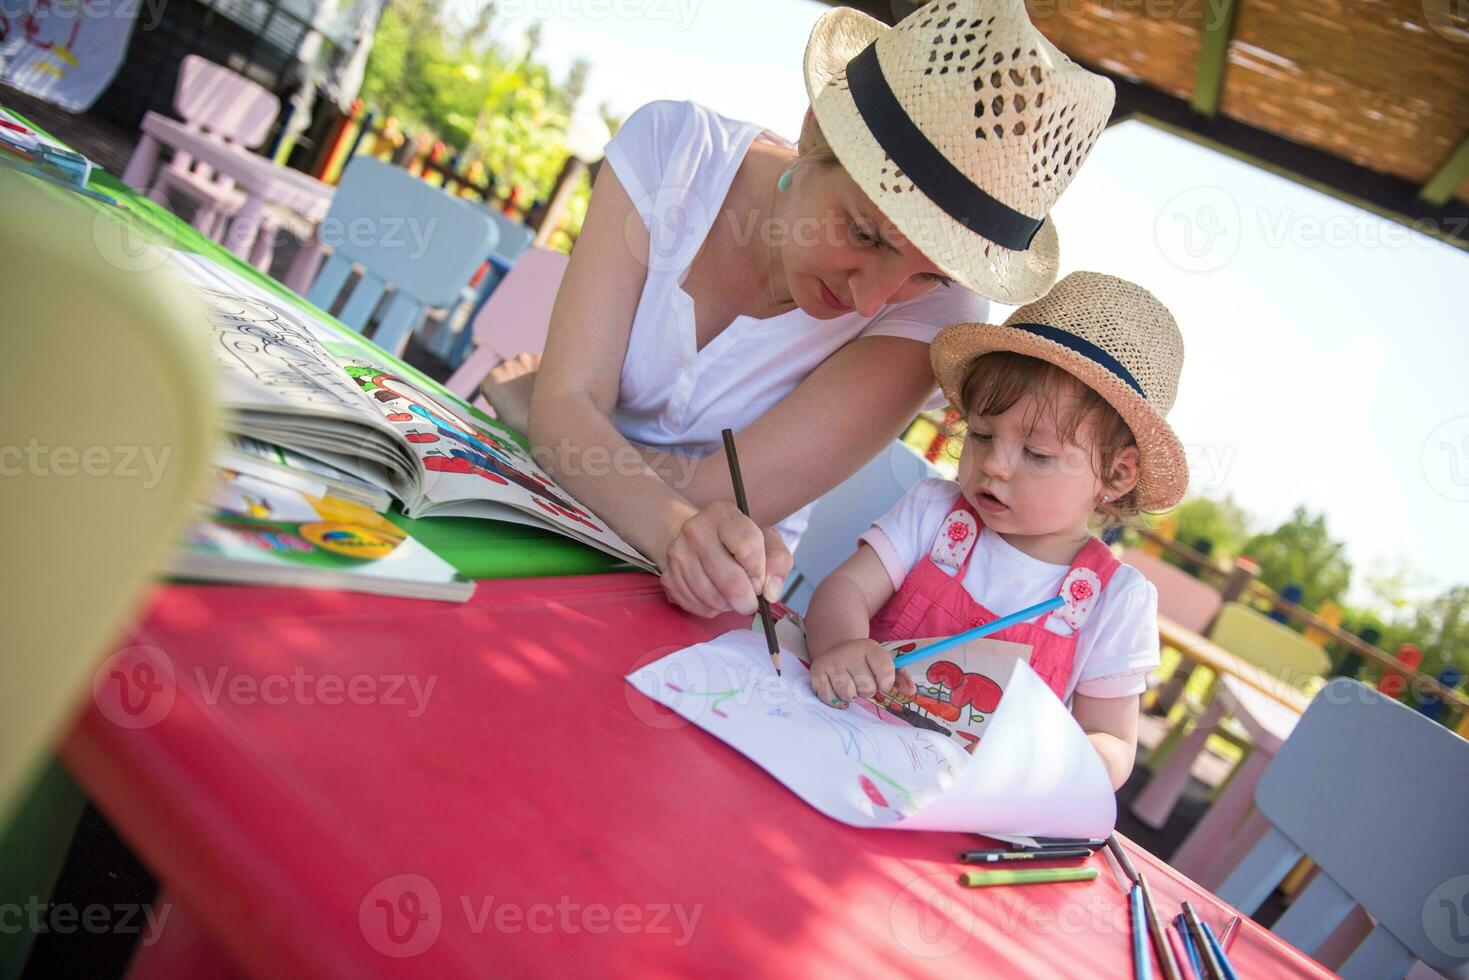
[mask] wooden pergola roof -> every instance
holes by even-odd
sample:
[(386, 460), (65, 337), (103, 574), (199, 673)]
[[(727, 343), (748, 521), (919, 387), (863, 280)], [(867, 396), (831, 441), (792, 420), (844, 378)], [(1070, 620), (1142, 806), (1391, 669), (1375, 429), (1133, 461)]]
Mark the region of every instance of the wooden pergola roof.
[[(1136, 116), (1469, 249), (1469, 25), (1462, 0), (1026, 0), (1033, 22), (1047, 37), (1073, 59), (1113, 79), (1119, 92), (1113, 121)], [(922, 5), (912, 0), (845, 0), (847, 4), (890, 23)]]

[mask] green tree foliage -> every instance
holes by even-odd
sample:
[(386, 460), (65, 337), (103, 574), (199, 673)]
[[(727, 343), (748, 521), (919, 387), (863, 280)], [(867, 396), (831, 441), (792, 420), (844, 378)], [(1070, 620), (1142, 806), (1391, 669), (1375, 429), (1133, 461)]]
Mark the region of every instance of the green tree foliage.
[[(1221, 501), (1201, 496), (1188, 498), (1173, 510), (1162, 516), (1159, 520), (1172, 522), (1174, 529), (1174, 541), (1198, 549), (1201, 539), (1211, 543), (1210, 555), (1216, 561), (1232, 559), (1237, 554), (1248, 533), (1246, 513), (1227, 495)], [(1184, 561), (1168, 553), (1164, 557), (1183, 568)]]
[(571, 111), (584, 88), (589, 67), (583, 62), (574, 63), (565, 82), (558, 84), (534, 57), (539, 41), (538, 25), (532, 25), (518, 54), (497, 43), (493, 36), (494, 3), (479, 8), (470, 24), (453, 24), (438, 0), (391, 0), (381, 19), (363, 83), (363, 99), (380, 112), (396, 116), (405, 131), (430, 131), (461, 155), (463, 164), (481, 160), (501, 188), (520, 186), (525, 203), (548, 197), (567, 156), (565, 136)]
[(1303, 506), (1296, 508), (1289, 519), (1273, 530), (1252, 536), (1243, 545), (1242, 552), (1252, 558), (1261, 568), (1260, 580), (1277, 592), (1293, 582), (1303, 589), (1302, 605), (1314, 609), (1326, 600), (1342, 601), (1351, 579), (1351, 567), (1345, 556), (1345, 544), (1331, 538), (1323, 515), (1311, 513)]

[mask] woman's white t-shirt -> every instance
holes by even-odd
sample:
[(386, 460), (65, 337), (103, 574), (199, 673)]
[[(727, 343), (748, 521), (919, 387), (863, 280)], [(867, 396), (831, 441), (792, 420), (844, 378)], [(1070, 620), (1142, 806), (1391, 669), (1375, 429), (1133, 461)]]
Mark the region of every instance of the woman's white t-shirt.
[[(648, 276), (636, 312), (622, 368), (618, 402), (610, 419), (628, 440), (698, 459), (722, 448), (721, 429), (747, 427), (798, 386), (828, 356), (859, 336), (897, 336), (928, 343), (941, 328), (956, 322), (982, 322), (988, 318), (989, 301), (960, 286), (940, 287), (915, 299), (885, 307), (871, 318), (855, 312), (820, 321), (797, 309), (763, 320), (740, 315), (700, 351), (697, 347), (694, 303), (682, 287), (692, 261), (708, 234), (750, 145), (758, 138), (791, 145), (753, 123), (732, 120), (694, 102), (659, 101), (634, 111), (606, 147), (606, 158), (649, 230)], [(810, 504), (775, 525), (792, 550), (809, 520)], [(932, 405), (943, 404), (937, 391)]]
[[(1107, 699), (1145, 692), (1146, 675), (1159, 667), (1159, 643), (1156, 588), (1138, 570), (1123, 563), (1108, 582), (1077, 638), (1075, 658), (1064, 701), (1070, 702), (1073, 693)], [(983, 529), (974, 546), (962, 584), (972, 598), (996, 615), (1004, 615), (1058, 594), (1070, 566), (1043, 562), (1021, 552), (988, 527)], [(927, 477), (916, 485), (860, 539), (872, 547), (882, 561), (897, 590), (917, 563), (926, 558), (960, 492), (957, 482)], [(1071, 635), (1073, 629), (1054, 613), (1044, 621), (1044, 628), (1062, 635)], [(958, 570), (939, 565), (939, 569), (952, 577)]]

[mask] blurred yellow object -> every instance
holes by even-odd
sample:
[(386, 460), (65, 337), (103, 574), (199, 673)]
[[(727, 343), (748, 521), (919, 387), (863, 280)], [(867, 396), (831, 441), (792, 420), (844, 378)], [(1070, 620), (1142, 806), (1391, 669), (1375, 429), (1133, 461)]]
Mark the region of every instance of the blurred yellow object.
[[(1316, 615), (1323, 621), (1333, 628), (1340, 627), (1343, 617), (1343, 609), (1331, 600), (1325, 600), (1317, 610)], [(1319, 647), (1324, 647), (1331, 637), (1323, 630), (1313, 625), (1308, 625), (1303, 632), (1305, 639)]]
[(124, 638), (151, 576), (172, 548), (204, 480), (216, 437), (217, 411), (202, 315), (185, 292), (161, 271), (162, 257), (143, 247), (138, 227), (124, 210), (105, 207), (15, 172), (0, 172), (0, 291), (5, 323), (0, 360), (0, 539), (8, 567), (0, 603), (0, 837), (5, 833), (27, 778), (41, 770), (52, 746), (90, 690), (96, 667)]
[[(1177, 524), (1176, 519), (1170, 516), (1165, 516), (1152, 525), (1152, 530), (1159, 536), (1168, 541), (1174, 540), (1177, 530)], [(1150, 538), (1143, 537), (1140, 546), (1140, 550), (1147, 554), (1160, 558), (1164, 555), (1166, 550), (1163, 544)]]

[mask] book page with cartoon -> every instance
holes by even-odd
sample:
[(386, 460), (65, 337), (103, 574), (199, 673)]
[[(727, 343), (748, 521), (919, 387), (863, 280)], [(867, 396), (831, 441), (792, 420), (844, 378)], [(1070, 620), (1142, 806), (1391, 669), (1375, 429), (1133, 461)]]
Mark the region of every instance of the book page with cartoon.
[(1101, 759), (1069, 711), (1010, 644), (980, 641), (937, 655), (933, 665), (919, 662), (911, 671), (924, 701), (881, 707), (862, 699), (841, 710), (821, 703), (813, 694), (800, 630), (783, 619), (777, 631), (783, 653), (781, 676), (775, 674), (759, 630), (737, 630), (669, 655), (626, 676), (639, 691), (739, 750), (823, 814), (853, 826), (911, 830), (940, 830), (1078, 837), (1105, 837), (1115, 826), (1115, 797)]
[(202, 256), (167, 251), (164, 261), (193, 287), (205, 305), (225, 405), (234, 415), (229, 427), (245, 435), (294, 450), (392, 493), (408, 517), (463, 516), (503, 520), (549, 528), (651, 571), (654, 566), (553, 482), (506, 431), (486, 422), (472, 421), (385, 365), (376, 348), (326, 324), (300, 304), (288, 303)]

